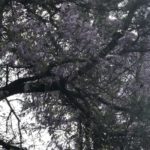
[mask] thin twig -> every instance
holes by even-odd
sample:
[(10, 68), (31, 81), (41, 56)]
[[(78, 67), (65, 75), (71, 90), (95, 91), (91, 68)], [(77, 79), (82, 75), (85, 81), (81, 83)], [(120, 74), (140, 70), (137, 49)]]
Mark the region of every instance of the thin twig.
[(5, 98), (6, 101), (11, 111), (17, 120), (18, 124), (18, 128), (20, 140), (20, 146), (22, 149), (22, 135), (20, 126), (20, 122), (21, 122), (19, 117), (17, 115), (15, 111), (11, 105), (11, 104), (7, 98)]

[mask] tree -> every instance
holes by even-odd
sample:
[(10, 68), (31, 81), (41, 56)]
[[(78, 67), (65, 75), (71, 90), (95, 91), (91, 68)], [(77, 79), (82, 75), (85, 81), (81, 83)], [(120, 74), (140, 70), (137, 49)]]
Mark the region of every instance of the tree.
[[(0, 145), (6, 149), (29, 149), (28, 145), (24, 145), (24, 136), (23, 131), (29, 129), (22, 122), (22, 116), (26, 116), (31, 112), (35, 118), (38, 124), (37, 130), (43, 129), (48, 131), (51, 136), (51, 142), (56, 146), (55, 149), (66, 149), (93, 150), (111, 150), (115, 149), (122, 150), (148, 150), (150, 146), (149, 142), (150, 138), (150, 132), (149, 127), (150, 123), (149, 114), (149, 70), (148, 71), (149, 63), (149, 33), (150, 35), (149, 8), (150, 2), (147, 0), (111, 0), (107, 1), (91, 0), (47, 0), (43, 1), (37, 0), (4, 0), (0, 2), (0, 26), (1, 30), (0, 39), (0, 55), (1, 59), (0, 64), (1, 68), (0, 73), (1, 81), (0, 96), (0, 100), (9, 106), (10, 112), (2, 117), (6, 122), (6, 126), (9, 134), (13, 134), (9, 137), (3, 132), (0, 141)], [(8, 97), (17, 94), (23, 95), (23, 100), (19, 103), (21, 106), (21, 115), (12, 105), (12, 99)], [(17, 128), (16, 133), (12, 133), (14, 127), (8, 124), (12, 115), (17, 119)]]

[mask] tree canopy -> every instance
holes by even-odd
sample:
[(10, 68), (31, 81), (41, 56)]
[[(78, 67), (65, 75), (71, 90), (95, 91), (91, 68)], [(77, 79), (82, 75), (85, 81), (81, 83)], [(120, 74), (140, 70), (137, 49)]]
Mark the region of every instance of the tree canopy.
[[(54, 149), (71, 150), (75, 149), (80, 150), (148, 150), (150, 146), (150, 94), (149, 78), (150, 71), (149, 67), (150, 63), (150, 0), (45, 0), (1, 0), (0, 3), (0, 101), (0, 107), (5, 109), (0, 111), (1, 115), (0, 128), (0, 146), (7, 150), (28, 150), (39, 149), (33, 144), (30, 146), (26, 143), (25, 136), (30, 136), (31, 132), (47, 131), (50, 136), (48, 145), (42, 147), (42, 150)], [(35, 117), (35, 122), (31, 123), (27, 116)], [(42, 142), (47, 136), (40, 136)], [(32, 130), (29, 131), (29, 127), (25, 124), (32, 126)], [(33, 139), (39, 139), (36, 135)]]

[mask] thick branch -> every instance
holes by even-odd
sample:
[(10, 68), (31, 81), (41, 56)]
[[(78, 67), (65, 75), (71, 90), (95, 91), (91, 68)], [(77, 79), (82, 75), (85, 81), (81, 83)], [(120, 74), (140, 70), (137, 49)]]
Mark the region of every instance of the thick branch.
[(28, 150), (24, 148), (20, 148), (9, 143), (2, 140), (0, 140), (0, 145), (7, 150)]
[(21, 78), (12, 82), (6, 86), (1, 88), (0, 89), (0, 100), (1, 100), (9, 96), (11, 96), (15, 94), (27, 93), (42, 92), (46, 92), (58, 90), (60, 89), (62, 81), (64, 80), (62, 79), (53, 79), (50, 84), (49, 82), (47, 83), (40, 81), (38, 80), (42, 78), (43, 77), (36, 76), (32, 76), (34, 77)]

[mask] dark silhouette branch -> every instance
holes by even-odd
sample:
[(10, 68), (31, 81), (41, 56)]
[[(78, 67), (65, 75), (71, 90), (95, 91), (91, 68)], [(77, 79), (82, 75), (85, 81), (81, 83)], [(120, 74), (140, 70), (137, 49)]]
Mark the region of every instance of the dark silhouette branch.
[(53, 79), (52, 78), (51, 83), (45, 83), (41, 81), (38, 80), (41, 79), (45, 76), (34, 76), (32, 77), (21, 78), (12, 82), (6, 86), (1, 88), (0, 89), (0, 100), (4, 99), (9, 96), (11, 96), (15, 94), (27, 93), (42, 92), (47, 92), (52, 91), (59, 90), (61, 85), (60, 80), (64, 80), (65, 82), (65, 79)]
[(15, 145), (8, 143), (10, 142), (5, 142), (4, 140), (0, 140), (0, 146), (1, 144), (2, 148), (5, 148), (7, 150), (28, 150), (25, 148), (20, 148), (16, 146), (13, 146)]
[(10, 109), (10, 110), (13, 114), (17, 120), (18, 128), (20, 140), (20, 147), (22, 147), (22, 134), (21, 130), (20, 119), (13, 108), (10, 102), (7, 98), (5, 98), (6, 102)]

